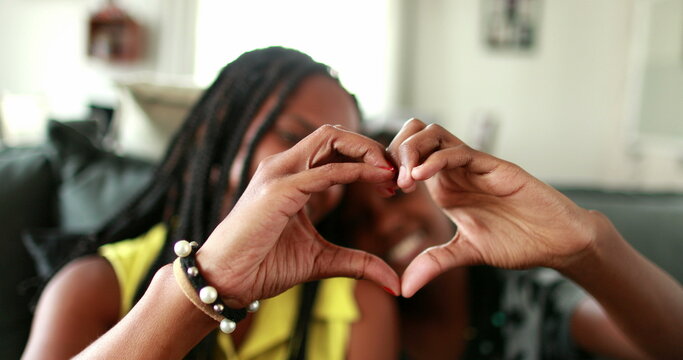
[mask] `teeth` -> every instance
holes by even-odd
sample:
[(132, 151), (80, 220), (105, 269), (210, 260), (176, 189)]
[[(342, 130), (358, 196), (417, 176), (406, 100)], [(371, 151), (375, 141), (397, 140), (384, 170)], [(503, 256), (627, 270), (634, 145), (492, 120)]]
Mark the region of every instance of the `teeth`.
[(402, 240), (395, 246), (390, 250), (387, 256), (389, 261), (400, 261), (418, 251), (422, 243), (422, 234), (419, 232), (414, 232)]

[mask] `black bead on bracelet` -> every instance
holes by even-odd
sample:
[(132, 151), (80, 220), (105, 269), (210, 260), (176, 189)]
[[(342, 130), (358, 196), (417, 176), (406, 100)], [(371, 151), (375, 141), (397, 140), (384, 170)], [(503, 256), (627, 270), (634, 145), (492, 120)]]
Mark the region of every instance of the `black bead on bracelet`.
[[(232, 333), (236, 327), (236, 323), (244, 319), (248, 312), (256, 312), (261, 304), (256, 300), (249, 304), (246, 308), (238, 309), (233, 309), (225, 305), (220, 298), (216, 289), (208, 284), (204, 278), (200, 275), (195, 256), (199, 246), (196, 242), (189, 242), (185, 240), (180, 240), (174, 244), (174, 251), (177, 256), (180, 267), (186, 278), (193, 289), (193, 293), (197, 295), (202, 304), (198, 304), (196, 298), (191, 296), (184, 288), (183, 290), (193, 303), (210, 316), (220, 321), (220, 328), (223, 333)], [(182, 289), (184, 284), (180, 284)]]

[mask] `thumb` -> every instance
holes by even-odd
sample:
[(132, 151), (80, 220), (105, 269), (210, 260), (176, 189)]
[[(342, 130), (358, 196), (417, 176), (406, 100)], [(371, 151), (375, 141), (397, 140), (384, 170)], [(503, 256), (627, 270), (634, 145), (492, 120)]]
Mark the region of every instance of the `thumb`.
[(378, 257), (363, 251), (341, 247), (330, 243), (327, 243), (324, 249), (316, 259), (316, 262), (312, 276), (316, 278), (347, 277), (369, 280), (382, 287), (393, 295), (396, 296), (400, 295), (401, 286), (399, 277), (391, 267)]
[(441, 245), (428, 248), (413, 259), (404, 272), (402, 276), (402, 295), (407, 298), (411, 297), (425, 285), (439, 275), (452, 268), (476, 264), (477, 252), (463, 241), (459, 241), (459, 235), (456, 233), (456, 237), (448, 243)]

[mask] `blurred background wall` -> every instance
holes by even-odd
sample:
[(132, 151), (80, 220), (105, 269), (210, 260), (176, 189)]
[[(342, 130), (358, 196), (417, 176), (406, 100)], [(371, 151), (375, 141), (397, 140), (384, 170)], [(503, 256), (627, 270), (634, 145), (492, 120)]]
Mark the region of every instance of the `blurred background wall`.
[[(358, 96), (369, 120), (377, 122), (414, 116), (442, 124), (460, 137), (503, 158), (518, 163), (542, 179), (555, 184), (655, 190), (683, 190), (683, 38), (683, 6), (679, 0), (518, 0), (463, 0), (285, 1), (151, 0), (143, 2), (124, 0), (115, 2), (144, 26), (146, 43), (144, 58), (133, 64), (113, 65), (86, 57), (87, 18), (104, 3), (94, 0), (0, 0), (0, 79), (5, 127), (14, 113), (24, 114), (22, 124), (40, 124), (39, 118), (77, 119), (86, 116), (89, 103), (105, 104), (117, 109), (118, 150), (155, 158), (189, 105), (225, 64), (244, 51), (261, 46), (282, 45), (298, 48), (338, 70), (343, 83)], [(532, 25), (519, 27), (530, 37), (508, 47), (495, 38), (497, 22), (504, 23), (530, 16)], [(170, 103), (175, 112), (150, 111), (150, 102), (160, 106)], [(31, 125), (27, 131), (42, 132), (40, 125)], [(516, 15), (510, 12), (511, 3), (517, 3)], [(30, 113), (28, 106), (42, 109)]]
[[(681, 1), (545, 1), (541, 2), (536, 45), (527, 52), (497, 51), (488, 48), (482, 38), (482, 1), (425, 1), (409, 0), (404, 2), (412, 19), (403, 30), (412, 33), (412, 46), (405, 48), (405, 55), (411, 58), (402, 100), (419, 112), (432, 115), (458, 134), (468, 135), (481, 117), (492, 117), (500, 123), (494, 154), (521, 164), (531, 172), (552, 183), (599, 184), (612, 187), (679, 188), (683, 185), (681, 132), (669, 139), (658, 136), (645, 136), (639, 131), (652, 122), (654, 111), (665, 112), (668, 126), (683, 127), (683, 80), (683, 10)], [(654, 47), (660, 56), (659, 68), (668, 71), (669, 82), (652, 82), (650, 90), (643, 87), (652, 77), (653, 62), (648, 60)], [(649, 96), (670, 98), (654, 107), (651, 112), (641, 112), (641, 102)], [(658, 135), (668, 131), (664, 125)]]

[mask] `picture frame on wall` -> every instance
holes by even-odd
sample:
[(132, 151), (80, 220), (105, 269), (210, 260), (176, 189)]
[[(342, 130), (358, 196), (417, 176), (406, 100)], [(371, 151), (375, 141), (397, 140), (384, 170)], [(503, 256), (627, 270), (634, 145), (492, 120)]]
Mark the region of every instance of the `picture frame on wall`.
[(537, 47), (540, 26), (541, 8), (541, 0), (484, 0), (480, 2), (482, 9), (482, 27), (483, 39), (485, 46), (491, 50), (498, 51), (528, 52)]

